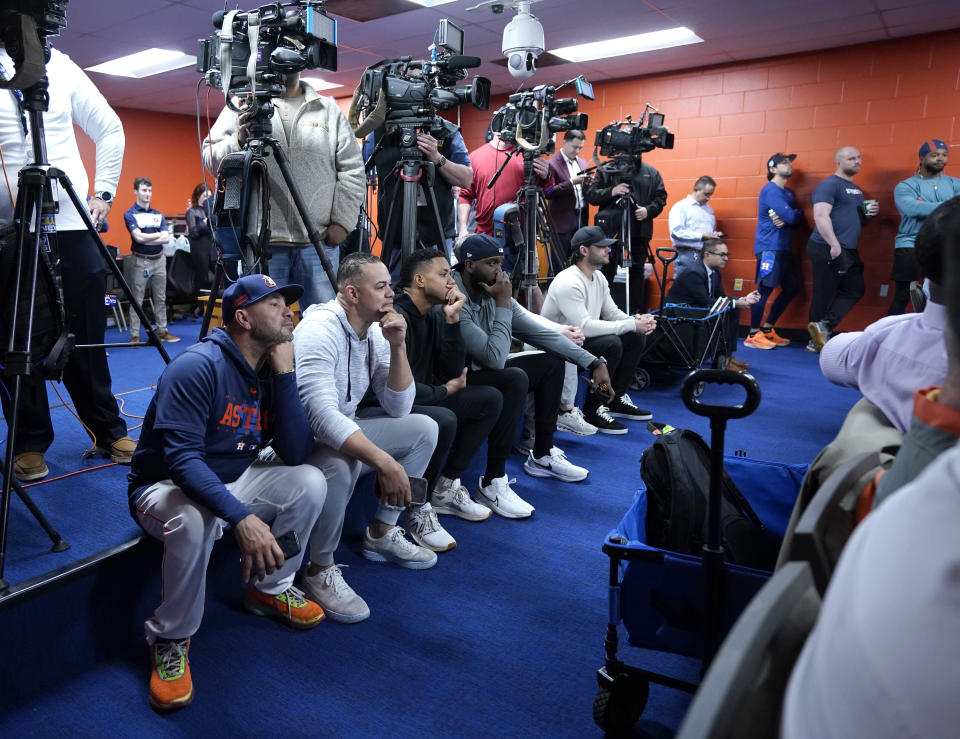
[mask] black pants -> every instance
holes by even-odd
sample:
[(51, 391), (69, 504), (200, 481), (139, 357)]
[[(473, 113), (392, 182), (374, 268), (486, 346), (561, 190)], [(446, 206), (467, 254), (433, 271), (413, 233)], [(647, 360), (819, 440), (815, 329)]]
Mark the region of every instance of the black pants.
[(200, 236), (190, 240), (190, 250), (194, 281), (194, 292), (198, 293), (202, 290), (210, 289), (214, 274), (217, 257), (217, 253), (210, 236)]
[[(627, 276), (630, 288), (630, 307), (625, 306), (625, 301), (621, 301), (621, 309), (630, 314), (647, 313), (647, 281), (644, 277), (644, 265), (647, 260), (649, 248), (649, 240), (643, 240), (633, 237), (632, 242), (632, 263)], [(611, 252), (610, 262), (605, 266), (601, 270), (612, 288), (617, 269), (622, 261), (622, 252), (619, 245), (615, 245)]]
[[(64, 231), (58, 233), (62, 280), (68, 330), (76, 335), (76, 344), (103, 344), (107, 314), (104, 299), (106, 289), (106, 274), (104, 265), (96, 272), (90, 272), (91, 265), (103, 264), (92, 238), (84, 231)], [(63, 381), (79, 417), (95, 436), (98, 445), (106, 446), (127, 434), (126, 424), (120, 416), (117, 402), (112, 393), (110, 373), (105, 349), (74, 349), (65, 368)], [(15, 454), (47, 451), (54, 438), (45, 381), (40, 377), (32, 375), (22, 378), (18, 429), (14, 449)], [(12, 413), (11, 400), (6, 393), (0, 391), (5, 417), (10, 420)], [(4, 378), (5, 384), (12, 394), (13, 378)]]
[(910, 281), (895, 280), (895, 293), (888, 310), (888, 315), (900, 315), (906, 313), (906, 308), (910, 300)]
[(424, 473), (432, 491), (440, 473), (450, 479), (460, 478), (483, 443), (488, 437), (501, 414), (503, 405), (503, 395), (493, 386), (473, 386), (466, 387), (447, 397), (438, 405), (428, 406), (415, 404), (411, 412), (429, 416), (437, 422), (439, 429), (436, 448)]
[(503, 416), (510, 416), (502, 424), (498, 422), (490, 436), (490, 454), (487, 465), (492, 464), (493, 448), (495, 441), (505, 463), (513, 441), (528, 392), (534, 392), (534, 424), (536, 436), (534, 454), (536, 458), (547, 455), (552, 447), (564, 378), (564, 360), (556, 355), (543, 353), (518, 356), (507, 360), (507, 366), (502, 370), (482, 370), (468, 374), (468, 384), (478, 384), (493, 385), (503, 393)]
[[(603, 356), (607, 361), (607, 365), (611, 378), (615, 394), (618, 398), (627, 392), (634, 375), (636, 367), (645, 345), (645, 337), (637, 333), (629, 333), (621, 335), (606, 335), (589, 338), (584, 341), (583, 348), (596, 356)], [(594, 408), (601, 403), (598, 395), (589, 392), (584, 405)]]
[(837, 275), (830, 261), (829, 246), (810, 240), (807, 244), (807, 250), (811, 261), (813, 282), (813, 290), (809, 312), (809, 322), (824, 321), (831, 330), (837, 326), (848, 312), (864, 296), (865, 288), (863, 273), (863, 264), (855, 250), (847, 250), (854, 258), (854, 263), (844, 275)]

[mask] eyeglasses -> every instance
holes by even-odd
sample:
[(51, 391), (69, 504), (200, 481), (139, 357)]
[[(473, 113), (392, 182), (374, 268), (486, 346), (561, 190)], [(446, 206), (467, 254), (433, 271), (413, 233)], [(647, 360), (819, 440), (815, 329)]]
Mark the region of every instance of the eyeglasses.
[(715, 255), (723, 259), (728, 259), (730, 255), (729, 252), (722, 252), (724, 253), (710, 251), (706, 253)]

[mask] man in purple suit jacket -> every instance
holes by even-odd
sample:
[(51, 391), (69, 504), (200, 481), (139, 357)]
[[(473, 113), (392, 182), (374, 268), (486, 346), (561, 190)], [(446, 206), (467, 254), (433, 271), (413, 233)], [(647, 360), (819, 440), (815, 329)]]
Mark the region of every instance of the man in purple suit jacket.
[(582, 131), (570, 130), (565, 133), (561, 149), (549, 159), (549, 167), (554, 181), (544, 191), (549, 203), (549, 207), (558, 239), (558, 243), (554, 246), (563, 265), (567, 265), (571, 248), (571, 238), (580, 227), (587, 224), (587, 210), (588, 206), (585, 196), (586, 189), (589, 185), (590, 175), (581, 174), (589, 166), (586, 160), (578, 156), (584, 145), (586, 139)]

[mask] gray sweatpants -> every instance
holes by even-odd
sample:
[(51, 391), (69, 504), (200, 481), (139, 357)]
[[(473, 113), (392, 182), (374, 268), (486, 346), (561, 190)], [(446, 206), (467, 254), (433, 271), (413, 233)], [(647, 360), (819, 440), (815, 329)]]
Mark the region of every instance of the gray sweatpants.
[[(132, 253), (129, 258), (134, 260), (133, 276), (131, 284), (131, 290), (134, 298), (138, 303), (142, 303), (148, 283), (151, 289), (154, 317), (158, 332), (162, 335), (167, 331), (166, 298), (166, 285), (167, 281), (166, 264), (166, 258), (162, 255), (156, 259), (151, 259)], [(131, 307), (129, 311), (129, 320), (131, 336), (135, 338), (139, 337), (140, 329), (140, 320), (135, 310)]]
[[(358, 479), (362, 475), (372, 470), (365, 464), (325, 445), (317, 444), (307, 461), (323, 471), (327, 484), (326, 501), (310, 537), (310, 561), (319, 565), (334, 564), (334, 553), (340, 541), (346, 508)], [(390, 455), (403, 466), (409, 476), (422, 476), (436, 447), (438, 428), (434, 420), (425, 415), (411, 414), (399, 418), (380, 416), (355, 419), (364, 435), (375, 445)], [(376, 514), (377, 520), (395, 525), (403, 509), (381, 503)]]

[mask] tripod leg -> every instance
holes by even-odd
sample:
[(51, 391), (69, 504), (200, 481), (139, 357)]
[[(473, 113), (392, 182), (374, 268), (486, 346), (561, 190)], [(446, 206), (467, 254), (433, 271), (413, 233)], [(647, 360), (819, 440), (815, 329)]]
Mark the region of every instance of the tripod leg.
[(222, 293), (222, 283), (224, 279), (225, 272), (222, 259), (218, 259), (215, 269), (213, 281), (207, 303), (202, 320), (200, 334), (198, 338), (198, 342), (202, 340), (209, 332), (216, 301)]
[(279, 144), (272, 140), (268, 140), (284, 180), (306, 230), (309, 238), (315, 249), (332, 288), (335, 294), (337, 290), (337, 277), (321, 243), (320, 234), (309, 215), (301, 193), (293, 178), (286, 156)]
[(421, 176), (421, 171), (417, 162), (412, 163), (408, 162), (403, 164), (403, 169), (401, 175), (403, 182), (402, 194), (403, 198), (401, 241), (401, 251), (402, 259), (409, 257), (416, 248), (417, 224), (416, 220), (418, 188)]
[(164, 346), (156, 334), (141, 305), (133, 296), (133, 292), (115, 261), (103, 242), (92, 221), (84, 203), (81, 202), (70, 181), (66, 174), (60, 172), (56, 177), (62, 190), (66, 192), (77, 211), (83, 219), (87, 230), (93, 239), (105, 262), (120, 285), (124, 293), (137, 314), (150, 339), (150, 343), (156, 347), (165, 363), (169, 364), (171, 360)]
[(428, 182), (421, 187), (431, 215), (432, 225), (435, 231), (436, 243), (437, 249), (447, 256), (448, 261), (451, 255), (447, 251), (446, 237), (443, 228), (435, 191), (432, 185)]

